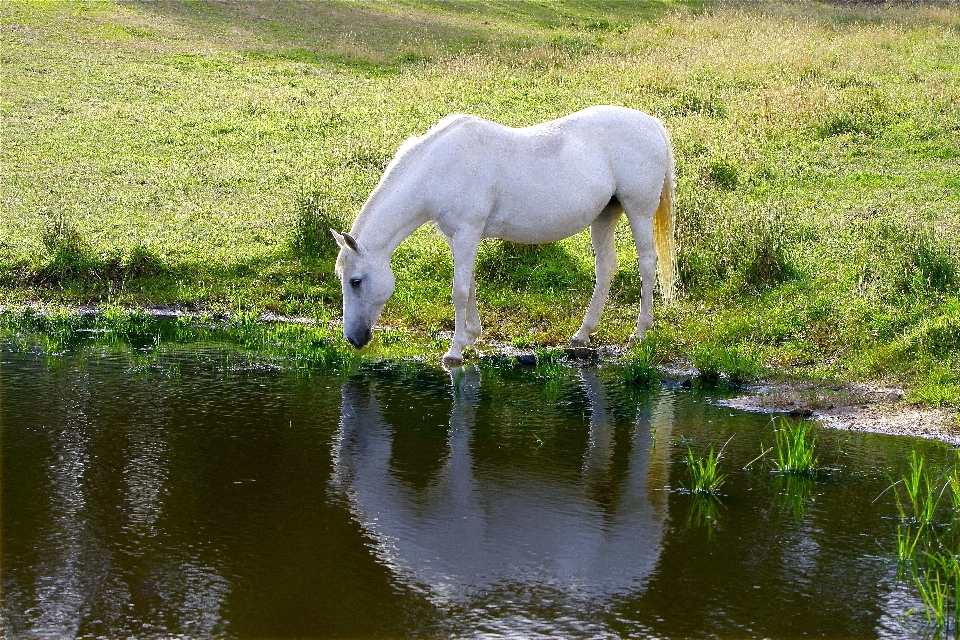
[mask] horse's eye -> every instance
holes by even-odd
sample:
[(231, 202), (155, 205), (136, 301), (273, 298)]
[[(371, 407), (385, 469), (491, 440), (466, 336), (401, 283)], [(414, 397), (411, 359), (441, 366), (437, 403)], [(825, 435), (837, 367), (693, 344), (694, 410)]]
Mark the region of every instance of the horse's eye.
[(362, 282), (362, 278), (353, 278), (349, 280), (350, 285), (354, 288), (359, 288)]

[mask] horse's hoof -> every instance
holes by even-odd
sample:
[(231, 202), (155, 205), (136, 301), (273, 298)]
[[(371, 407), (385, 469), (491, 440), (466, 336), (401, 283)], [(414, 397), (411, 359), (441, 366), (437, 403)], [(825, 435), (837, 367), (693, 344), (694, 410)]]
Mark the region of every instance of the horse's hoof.
[(581, 348), (589, 346), (589, 339), (581, 339), (574, 337), (570, 339), (570, 348)]

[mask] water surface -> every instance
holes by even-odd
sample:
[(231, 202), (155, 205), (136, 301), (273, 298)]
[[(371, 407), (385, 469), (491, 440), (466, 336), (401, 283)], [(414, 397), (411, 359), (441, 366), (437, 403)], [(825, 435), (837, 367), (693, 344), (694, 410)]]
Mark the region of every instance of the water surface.
[[(218, 344), (131, 347), (90, 341), (53, 355), (23, 344), (6, 344), (0, 365), (2, 448), (2, 624), (6, 637), (343, 637), (475, 636), (654, 637), (672, 636), (769, 637), (911, 637), (904, 612), (919, 605), (898, 580), (891, 553), (896, 526), (888, 479), (904, 470), (913, 446), (933, 460), (946, 459), (946, 446), (894, 437), (820, 430), (817, 453), (829, 470), (814, 480), (785, 481), (762, 463), (741, 470), (773, 437), (769, 417), (715, 406), (709, 393), (663, 388), (641, 393), (623, 385), (614, 367), (587, 368), (550, 376), (510, 367), (473, 369), (456, 376), (421, 363), (378, 363), (344, 375), (289, 370)], [(729, 475), (718, 503), (684, 493), (686, 444), (700, 451), (730, 440), (721, 466)]]

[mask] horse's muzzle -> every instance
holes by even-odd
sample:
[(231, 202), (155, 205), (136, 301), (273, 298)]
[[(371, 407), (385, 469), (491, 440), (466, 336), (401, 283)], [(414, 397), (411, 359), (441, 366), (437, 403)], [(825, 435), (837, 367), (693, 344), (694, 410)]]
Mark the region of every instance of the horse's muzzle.
[(345, 333), (346, 340), (355, 348), (360, 349), (370, 342), (373, 336), (373, 332), (369, 327), (361, 332), (359, 332), (360, 336), (349, 335)]

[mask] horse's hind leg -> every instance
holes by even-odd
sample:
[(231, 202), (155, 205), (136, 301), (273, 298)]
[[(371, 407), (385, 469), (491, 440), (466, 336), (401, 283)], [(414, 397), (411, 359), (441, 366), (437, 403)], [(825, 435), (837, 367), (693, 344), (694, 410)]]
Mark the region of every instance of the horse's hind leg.
[(617, 223), (623, 210), (618, 202), (613, 202), (604, 209), (591, 225), (591, 239), (595, 256), (595, 265), (596, 281), (594, 291), (581, 326), (571, 340), (571, 346), (582, 346), (588, 344), (590, 335), (597, 329), (600, 319), (618, 263), (615, 245), (615, 232)]
[(652, 312), (653, 292), (656, 275), (657, 257), (653, 231), (653, 214), (658, 206), (656, 201), (645, 206), (623, 203), (631, 228), (637, 253), (639, 272), (641, 279), (641, 304), (635, 334), (631, 337), (631, 341), (642, 339), (645, 332), (652, 324), (653, 320)]

